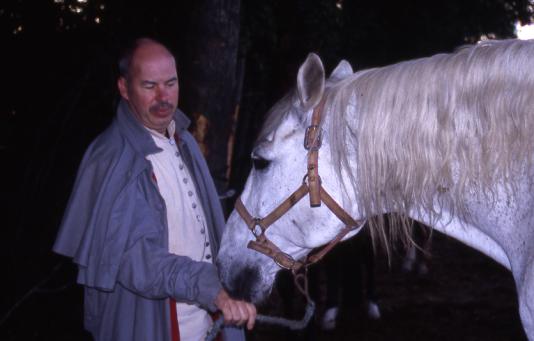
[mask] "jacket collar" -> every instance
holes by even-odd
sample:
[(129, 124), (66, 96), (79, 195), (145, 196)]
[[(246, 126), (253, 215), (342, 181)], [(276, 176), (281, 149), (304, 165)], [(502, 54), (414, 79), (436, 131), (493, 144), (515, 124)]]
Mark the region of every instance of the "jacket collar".
[[(144, 155), (144, 156), (155, 153), (161, 150), (157, 147), (149, 133), (135, 117), (131, 111), (127, 102), (122, 98), (118, 106), (116, 119), (119, 129), (121, 132), (136, 151)], [(179, 137), (190, 125), (190, 119), (180, 110), (178, 108), (174, 114), (174, 119), (176, 127), (176, 133)]]

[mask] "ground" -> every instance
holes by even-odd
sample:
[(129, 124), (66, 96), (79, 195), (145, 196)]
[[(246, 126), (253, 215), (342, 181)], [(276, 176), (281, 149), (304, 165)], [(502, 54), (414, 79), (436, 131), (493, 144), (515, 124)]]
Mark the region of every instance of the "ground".
[[(248, 341), (285, 340), (452, 340), (457, 341), (470, 340), (498, 341), (509, 340), (526, 341), (519, 319), (515, 289), (511, 274), (499, 265), (481, 254), (445, 236), (435, 233), (430, 271), (425, 277), (402, 273), (398, 266), (398, 257), (394, 257), (391, 268), (387, 266), (384, 256), (377, 256), (376, 279), (376, 292), (383, 317), (377, 321), (369, 320), (358, 306), (348, 305), (343, 308), (337, 330), (325, 333), (313, 325), (307, 332), (293, 332), (274, 327), (259, 324), (252, 333), (248, 333)], [(91, 340), (82, 329), (82, 291), (74, 282), (74, 270), (66, 264), (45, 286), (54, 290), (36, 292), (23, 301), (0, 326), (0, 340)], [(281, 310), (279, 295), (274, 291), (269, 303), (259, 309), (263, 313), (278, 314)], [(295, 293), (292, 306), (298, 308), (303, 306), (302, 298)], [(319, 315), (324, 307), (319, 299)]]
[[(428, 274), (423, 276), (403, 273), (400, 269), (399, 261), (400, 257), (393, 256), (391, 267), (387, 265), (386, 258), (379, 254), (377, 258), (376, 271), (376, 293), (383, 317), (376, 321), (368, 319), (360, 307), (346, 306), (341, 311), (338, 326), (334, 331), (325, 332), (315, 325), (304, 332), (297, 333), (270, 326), (259, 326), (248, 338), (253, 341), (281, 340), (397, 340), (470, 340), (498, 341), (511, 340), (526, 340), (519, 318), (515, 286), (510, 272), (492, 260), (478, 252), (448, 237), (435, 232), (432, 249), (432, 258)], [(280, 311), (276, 290), (268, 305), (261, 310), (262, 313), (275, 314)], [(319, 299), (319, 316), (321, 313), (321, 299)]]

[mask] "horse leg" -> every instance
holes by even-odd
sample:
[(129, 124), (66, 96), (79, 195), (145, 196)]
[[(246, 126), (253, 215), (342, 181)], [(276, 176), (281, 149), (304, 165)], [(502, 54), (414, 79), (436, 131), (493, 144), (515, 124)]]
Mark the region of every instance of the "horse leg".
[(402, 271), (406, 273), (410, 273), (413, 269), (416, 259), (417, 255), (416, 250), (417, 250), (415, 246), (411, 245), (410, 245), (407, 250), (402, 264)]
[(326, 287), (325, 312), (321, 320), (321, 328), (324, 330), (332, 330), (336, 328), (339, 309), (339, 294), (340, 278), (343, 271), (342, 265), (343, 261), (342, 257), (339, 253), (339, 249), (335, 250), (324, 259), (324, 267), (326, 276)]
[(520, 316), (526, 335), (530, 341), (534, 341), (534, 265), (534, 254), (532, 254), (526, 263), (524, 274), (518, 282), (518, 288), (519, 304)]
[(410, 245), (407, 250), (403, 261), (402, 268), (402, 272), (409, 273), (415, 270), (418, 275), (426, 275), (428, 272), (428, 266), (430, 262), (431, 235), (430, 228), (417, 222), (414, 222), (412, 233), (413, 240), (416, 245)]
[(365, 243), (363, 243), (362, 252), (362, 265), (366, 283), (365, 282), (366, 294), (365, 298), (366, 303), (367, 315), (369, 319), (377, 320), (381, 318), (381, 313), (377, 301), (375, 290), (376, 285), (375, 280), (375, 257), (369, 233), (365, 233)]
[(418, 256), (419, 260), (418, 262), (417, 271), (418, 275), (424, 275), (428, 274), (430, 261), (431, 259), (430, 253), (431, 249), (432, 236), (430, 228), (420, 223), (416, 223), (417, 230), (415, 233), (418, 237), (417, 243), (420, 245), (421, 249), (417, 249)]
[(401, 268), (404, 273), (411, 273), (416, 265), (418, 257), (420, 252), (419, 253), (418, 245), (420, 244), (419, 239), (419, 235), (420, 235), (419, 231), (420, 227), (418, 223), (414, 221), (413, 223), (413, 227), (411, 232), (411, 236), (414, 244), (410, 244), (407, 248), (403, 260)]

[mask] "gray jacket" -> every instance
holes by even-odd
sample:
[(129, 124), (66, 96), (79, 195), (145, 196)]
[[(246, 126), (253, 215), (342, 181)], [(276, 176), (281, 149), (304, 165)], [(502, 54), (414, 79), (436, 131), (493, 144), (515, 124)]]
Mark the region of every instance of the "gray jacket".
[[(160, 150), (155, 144), (147, 130), (135, 119), (126, 102), (122, 101), (119, 105), (116, 117), (108, 129), (96, 138), (85, 153), (54, 247), (55, 252), (73, 258), (79, 269), (77, 282), (85, 287), (84, 318), (85, 327), (98, 340), (170, 340), (170, 325), (169, 298), (196, 303), (210, 310), (215, 311), (214, 300), (221, 287), (215, 266), (208, 263), (194, 261), (187, 257), (174, 255), (168, 252), (168, 233), (165, 204), (157, 189), (151, 165), (145, 156)], [(190, 120), (177, 109), (175, 117), (178, 146), (194, 180), (205, 214), (211, 240), (212, 254), (216, 255), (224, 226), (224, 219), (217, 194), (206, 164), (194, 139), (186, 130)], [(226, 340), (244, 340), (244, 332), (239, 329), (226, 327), (224, 331)]]

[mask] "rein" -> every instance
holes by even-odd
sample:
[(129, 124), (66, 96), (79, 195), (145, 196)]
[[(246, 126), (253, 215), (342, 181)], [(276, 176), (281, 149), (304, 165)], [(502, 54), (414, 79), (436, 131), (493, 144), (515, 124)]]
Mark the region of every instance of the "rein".
[[(305, 295), (307, 302), (304, 317), (300, 320), (290, 320), (285, 318), (269, 316), (258, 314), (256, 317), (256, 321), (263, 322), (261, 323), (276, 325), (288, 328), (292, 330), (302, 330), (307, 326), (313, 315), (315, 310), (315, 304), (308, 295), (308, 288), (307, 277), (305, 273), (301, 273), (294, 276), (294, 281), (297, 288)], [(223, 327), (224, 323), (224, 318), (221, 316), (216, 320), (206, 336), (205, 341), (211, 341), (215, 340), (218, 334)]]

